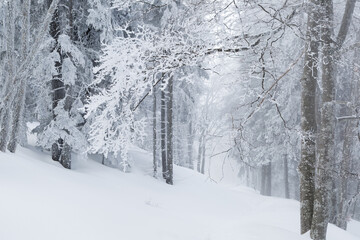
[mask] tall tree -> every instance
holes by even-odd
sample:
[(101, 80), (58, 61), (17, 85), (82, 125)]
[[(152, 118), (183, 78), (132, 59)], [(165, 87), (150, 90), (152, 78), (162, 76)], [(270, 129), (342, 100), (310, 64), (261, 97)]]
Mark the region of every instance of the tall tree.
[[(23, 135), (26, 133), (19, 133), (21, 128), (24, 132), (25, 127), (24, 118), (23, 114), (24, 114), (25, 103), (26, 91), (26, 77), (23, 77), (20, 82), (20, 86), (19, 87), (18, 92), (13, 103), (13, 107), (12, 128), (10, 138), (8, 145), (8, 150), (14, 153), (16, 150), (16, 146), (19, 142), (19, 134)], [(28, 54), (29, 49), (30, 33), (30, 14), (31, 0), (23, 0), (21, 7), (22, 11), (21, 22), (21, 62), (24, 62)]]
[(166, 126), (167, 126), (166, 121), (166, 96), (165, 91), (163, 88), (161, 91), (161, 113), (160, 132), (161, 144), (161, 154), (162, 170), (162, 174), (164, 179), (166, 179), (167, 167), (167, 158), (166, 131), (167, 131)]
[(166, 130), (167, 138), (167, 156), (166, 161), (167, 159), (166, 174), (166, 183), (172, 185), (173, 183), (173, 131), (174, 133), (173, 126), (173, 95), (174, 97), (173, 90), (173, 84), (174, 78), (172, 75), (169, 79), (168, 84), (168, 101), (166, 105), (167, 109), (166, 114), (167, 112), (167, 132)]
[(316, 95), (318, 72), (317, 65), (318, 67), (319, 46), (320, 36), (319, 38), (320, 29), (319, 16), (320, 0), (310, 0), (307, 9), (308, 18), (307, 23), (306, 42), (305, 63), (303, 70), (303, 76), (301, 82), (302, 86), (301, 95), (301, 127), (302, 133), (301, 158), (299, 166), (300, 178), (301, 225), (301, 233), (303, 234), (309, 231), (311, 228), (314, 204), (315, 180), (316, 150), (315, 144), (316, 144), (317, 125), (316, 120)]
[(334, 143), (335, 121), (334, 109), (336, 68), (337, 61), (340, 55), (340, 51), (347, 35), (355, 6), (356, 0), (348, 0), (345, 7), (345, 11), (342, 20), (334, 45), (333, 35), (334, 31), (334, 26), (333, 1), (323, 1), (321, 6), (324, 16), (320, 18), (322, 27), (321, 32), (323, 61), (322, 62), (322, 91), (321, 98), (322, 102), (321, 113), (321, 126), (319, 134), (319, 144), (318, 149), (319, 161), (317, 166), (313, 221), (312, 222), (311, 234), (314, 240), (325, 240), (329, 218), (329, 200), (332, 184), (332, 175), (334, 159)]
[(7, 65), (6, 70), (6, 77), (4, 89), (2, 95), (3, 100), (9, 95), (8, 101), (3, 101), (2, 106), (0, 106), (0, 151), (4, 152), (6, 151), (9, 135), (11, 131), (11, 124), (12, 118), (11, 120), (12, 112), (11, 106), (12, 100), (12, 91), (11, 89), (12, 85), (12, 81), (15, 77), (16, 73), (16, 69), (15, 64), (16, 64), (15, 57), (15, 1), (7, 1), (7, 15), (8, 13), (6, 25), (7, 29), (7, 40), (6, 59)]

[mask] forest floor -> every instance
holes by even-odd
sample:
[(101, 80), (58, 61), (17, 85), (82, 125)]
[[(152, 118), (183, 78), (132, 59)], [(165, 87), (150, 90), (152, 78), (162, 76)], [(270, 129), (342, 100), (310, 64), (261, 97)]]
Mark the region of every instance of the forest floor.
[[(151, 155), (140, 149), (135, 148), (131, 150), (132, 160), (132, 173), (124, 173), (116, 169), (106, 167), (95, 161), (78, 156), (73, 160), (73, 170), (67, 170), (51, 160), (49, 154), (40, 152), (34, 148), (20, 148), (17, 154), (0, 153), (0, 240), (145, 240), (174, 240), (262, 240), (266, 239), (287, 240), (310, 239), (308, 235), (299, 236), (299, 202), (292, 200), (261, 196), (253, 190), (245, 187), (228, 187), (213, 183), (206, 177), (188, 169), (178, 167), (174, 168), (174, 186), (166, 185), (163, 181), (152, 177), (152, 165)], [(360, 224), (353, 221), (350, 225), (352, 233), (344, 231), (332, 225), (329, 226), (328, 240), (360, 240)]]

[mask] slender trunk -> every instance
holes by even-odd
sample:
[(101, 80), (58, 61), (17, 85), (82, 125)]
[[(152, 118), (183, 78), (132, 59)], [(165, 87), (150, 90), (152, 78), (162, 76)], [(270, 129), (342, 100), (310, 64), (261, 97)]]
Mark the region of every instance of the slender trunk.
[(261, 166), (261, 179), (260, 194), (262, 195), (266, 195), (266, 165), (264, 164), (262, 165)]
[(284, 160), (284, 186), (285, 198), (289, 199), (290, 198), (289, 181), (289, 174), (288, 161), (287, 156), (285, 153)]
[(199, 171), (203, 174), (204, 174), (205, 168), (205, 157), (206, 145), (205, 136), (203, 137), (202, 146), (202, 156), (201, 167), (201, 171)]
[[(21, 78), (19, 89), (16, 97), (14, 103), (14, 109), (12, 123), (12, 129), (8, 146), (8, 150), (14, 153), (16, 150), (16, 146), (19, 141), (19, 131), (21, 127), (25, 124), (23, 121), (23, 114), (25, 105), (26, 87), (26, 82), (27, 84), (26, 78)], [(30, 12), (31, 0), (24, 0), (22, 4), (22, 20), (21, 39), (22, 43), (21, 50), (21, 61), (24, 62), (28, 54), (29, 49), (30, 27)]]
[(188, 166), (191, 170), (192, 169), (194, 168), (193, 159), (193, 135), (192, 122), (191, 119), (188, 125), (188, 156)]
[(161, 151), (162, 169), (162, 174), (164, 179), (166, 179), (167, 165), (167, 161), (166, 156), (167, 158), (166, 147), (166, 101), (165, 90), (162, 90), (161, 93)]
[(204, 139), (203, 141), (204, 135), (203, 137), (204, 130), (203, 130), (199, 138), (198, 154), (197, 161), (197, 172), (199, 172), (200, 174), (201, 170), (201, 166), (202, 152), (202, 146)]
[[(7, 20), (7, 54), (6, 58), (7, 64), (7, 80), (6, 80), (3, 94), (4, 96), (8, 95), (12, 96), (13, 94), (11, 88), (12, 87), (11, 82), (15, 75), (15, 10), (14, 1), (8, 1), (7, 4), (8, 15)], [(9, 135), (11, 130), (10, 125), (12, 113), (11, 105), (12, 101), (11, 102), (12, 97), (10, 97), (9, 101), (3, 101), (3, 105), (1, 106), (0, 119), (1, 126), (0, 133), (0, 151), (5, 152), (7, 146)]]
[(167, 174), (166, 183), (172, 185), (173, 183), (173, 77), (170, 77), (168, 84), (168, 94), (167, 115)]
[(305, 64), (303, 70), (303, 74), (301, 82), (302, 87), (301, 96), (301, 127), (302, 133), (301, 156), (299, 167), (300, 179), (301, 225), (301, 234), (308, 232), (311, 228), (314, 204), (315, 178), (316, 148), (315, 146), (317, 130), (316, 117), (316, 90), (318, 74), (317, 64), (318, 62), (319, 40), (319, 29), (318, 16), (319, 0), (311, 0), (307, 9), (308, 16), (307, 29), (307, 50), (305, 54)]
[(266, 185), (266, 194), (267, 196), (271, 196), (272, 192), (272, 164), (270, 160), (266, 167), (266, 180), (267, 178)]
[[(356, 215), (357, 211), (356, 213), (358, 201), (358, 197), (357, 197), (354, 202), (353, 206), (352, 215), (351, 215), (353, 219), (356, 219), (357, 216)], [(356, 193), (359, 193), (360, 191), (360, 182), (358, 182), (357, 186)]]
[(347, 226), (348, 210), (348, 208), (346, 204), (348, 193), (348, 180), (347, 173), (350, 172), (351, 152), (352, 142), (353, 138), (353, 134), (352, 134), (355, 127), (352, 121), (346, 123), (345, 130), (345, 134), (344, 138), (342, 154), (341, 171), (341, 180), (339, 205), (338, 210), (339, 215), (338, 213), (336, 224), (339, 227), (345, 230), (346, 230)]
[(157, 130), (156, 126), (157, 122), (156, 115), (157, 106), (156, 97), (156, 88), (154, 88), (153, 91), (153, 175), (156, 179), (157, 175), (157, 156), (156, 158), (157, 152), (156, 150), (157, 146)]
[[(352, 120), (348, 120), (345, 124), (344, 137), (342, 152), (341, 171), (341, 178), (340, 195), (338, 211), (338, 216), (336, 224), (339, 227), (345, 230), (347, 229), (347, 221), (350, 217), (350, 207), (346, 203), (348, 200), (348, 186), (349, 188), (348, 174), (351, 170), (351, 163), (353, 158), (352, 153), (354, 145), (355, 134), (357, 126), (356, 121)], [(351, 93), (351, 99), (346, 99), (353, 103), (357, 103), (359, 102), (359, 81), (354, 73), (350, 79)], [(360, 51), (355, 48), (353, 68), (355, 69), (357, 65), (358, 60), (360, 56)], [(345, 106), (346, 110), (344, 114), (349, 116), (355, 114), (356, 114), (357, 110), (349, 109), (349, 107)], [(360, 32), (358, 31), (356, 38), (356, 42), (360, 42)], [(357, 104), (355, 106), (356, 109), (358, 107)]]

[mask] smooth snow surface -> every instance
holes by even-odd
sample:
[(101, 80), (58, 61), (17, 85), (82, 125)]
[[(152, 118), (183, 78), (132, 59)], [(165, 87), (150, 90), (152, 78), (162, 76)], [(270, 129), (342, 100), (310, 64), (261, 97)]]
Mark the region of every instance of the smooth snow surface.
[(353, 234), (358, 237), (359, 240), (360, 238), (360, 222), (359, 222), (352, 220), (352, 222), (351, 220), (349, 224), (348, 222), (348, 231), (352, 233)]
[[(0, 240), (134, 240), (256, 240), (288, 240), (311, 239), (307, 236), (299, 236), (299, 203), (295, 201), (261, 196), (253, 190), (243, 187), (229, 188), (212, 183), (205, 177), (187, 169), (174, 167), (175, 186), (169, 186), (151, 176), (151, 156), (139, 149), (132, 149), (133, 166), (132, 173), (123, 173), (118, 170), (106, 167), (92, 160), (74, 159), (73, 170), (67, 170), (51, 160), (49, 155), (29, 149), (20, 148), (16, 155), (8, 153), (0, 155)], [(329, 226), (328, 240), (359, 240), (360, 236), (339, 229), (333, 226)]]

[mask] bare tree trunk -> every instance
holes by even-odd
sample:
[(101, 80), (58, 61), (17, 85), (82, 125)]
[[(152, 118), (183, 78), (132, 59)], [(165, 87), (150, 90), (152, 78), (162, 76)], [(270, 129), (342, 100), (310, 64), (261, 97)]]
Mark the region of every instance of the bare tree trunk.
[[(23, 121), (23, 114), (25, 105), (26, 87), (26, 79), (22, 77), (20, 84), (18, 92), (13, 103), (14, 107), (12, 122), (12, 129), (8, 146), (8, 150), (13, 153), (16, 151), (16, 146), (19, 141), (18, 139), (19, 135), (19, 131), (21, 127), (25, 124)], [(22, 42), (21, 61), (24, 62), (28, 54), (29, 49), (30, 27), (30, 12), (31, 0), (23, 0), (22, 7), (22, 21), (21, 38)]]
[(319, 137), (319, 144), (318, 148), (319, 160), (317, 170), (313, 221), (311, 231), (311, 235), (314, 240), (325, 240), (329, 218), (329, 198), (331, 191), (332, 178), (331, 174), (334, 161), (334, 138), (335, 120), (334, 111), (335, 89), (335, 73), (336, 61), (339, 55), (339, 51), (346, 37), (348, 30), (355, 5), (356, 0), (348, 0), (345, 9), (345, 10), (335, 47), (332, 39), (333, 31), (333, 2), (330, 0), (322, 2), (324, 13), (322, 25), (323, 56), (322, 67), (322, 100), (321, 123), (321, 127)]
[[(353, 158), (352, 153), (354, 140), (356, 137), (355, 131), (356, 132), (357, 125), (356, 121), (352, 120), (346, 120), (344, 134), (344, 139), (342, 151), (341, 172), (341, 183), (338, 216), (336, 224), (339, 227), (345, 230), (347, 229), (347, 221), (350, 217), (350, 206), (345, 203), (348, 201), (348, 189), (349, 183), (348, 178), (348, 174), (351, 170), (351, 163)], [(350, 83), (351, 89), (351, 99), (347, 99), (353, 103), (359, 103), (359, 81), (353, 72), (351, 80), (349, 81), (353, 81)], [(356, 68), (356, 63), (360, 57), (360, 53), (359, 49), (355, 49), (353, 67)], [(356, 114), (357, 110), (351, 109), (347, 109), (350, 107), (346, 106), (345, 115), (351, 116), (352, 114)], [(358, 30), (356, 38), (356, 42), (360, 42), (360, 33)]]
[[(352, 218), (356, 219), (356, 212), (358, 201), (358, 197), (357, 197), (354, 202), (353, 206), (352, 215), (351, 213)], [(357, 187), (356, 192), (359, 193), (360, 193), (360, 180), (357, 185)]]
[(289, 199), (290, 198), (289, 181), (289, 174), (288, 161), (286, 153), (284, 156), (284, 186), (285, 198)]
[[(5, 4), (7, 4), (8, 15), (7, 20), (7, 54), (6, 58), (7, 64), (7, 72), (6, 76), (7, 78), (4, 89), (3, 96), (12, 95), (10, 88), (11, 88), (11, 81), (15, 75), (15, 15), (15, 10), (14, 1), (9, 1)], [(0, 110), (1, 129), (0, 130), (0, 151), (5, 152), (7, 146), (9, 135), (11, 130), (10, 125), (12, 113), (11, 104), (11, 100), (4, 103)]]
[(262, 195), (266, 195), (266, 165), (264, 164), (262, 165), (261, 166), (261, 179), (260, 194)]
[(336, 224), (339, 227), (346, 230), (347, 226), (348, 211), (348, 207), (346, 204), (348, 193), (348, 180), (347, 173), (350, 172), (351, 152), (352, 143), (353, 137), (353, 131), (356, 127), (352, 120), (346, 123), (342, 154), (341, 169), (341, 181), (339, 205), (338, 210), (338, 214)]
[(317, 132), (316, 115), (316, 90), (318, 74), (317, 63), (318, 63), (319, 39), (319, 32), (318, 13), (320, 1), (318, 0), (311, 0), (307, 9), (308, 14), (307, 31), (307, 49), (305, 55), (305, 64), (303, 70), (301, 98), (301, 127), (302, 131), (301, 158), (299, 166), (300, 179), (301, 225), (301, 234), (308, 232), (311, 228), (314, 204), (315, 178), (316, 148), (316, 136)]
[(269, 162), (266, 166), (266, 194), (267, 196), (271, 196), (272, 192), (272, 164), (270, 160)]
[(202, 130), (202, 131), (199, 138), (198, 154), (197, 161), (197, 172), (201, 173), (201, 168), (202, 152), (202, 147), (204, 140), (204, 130)]
[(166, 183), (172, 185), (173, 183), (173, 77), (170, 77), (168, 84), (168, 94), (167, 115), (167, 166)]
[(203, 137), (202, 146), (202, 156), (201, 167), (201, 171), (200, 171), (203, 175), (205, 172), (205, 159), (206, 145), (205, 136)]
[(166, 156), (167, 158), (166, 145), (166, 101), (165, 90), (162, 90), (161, 93), (161, 136), (161, 151), (162, 169), (162, 174), (164, 179), (166, 179), (167, 165), (167, 161)]
[(191, 119), (188, 125), (188, 143), (188, 166), (191, 170), (192, 169), (194, 168), (193, 159), (193, 141), (194, 141), (192, 125), (192, 121)]
[(153, 93), (153, 175), (156, 179), (157, 175), (157, 138), (157, 130), (156, 123), (157, 125), (156, 113), (157, 109), (156, 94), (156, 89), (154, 86)]
[(333, 11), (332, 1), (327, 1), (329, 2), (323, 3), (324, 15), (322, 26), (323, 53), (322, 78), (322, 91), (321, 125), (319, 136), (318, 152), (319, 156), (319, 161), (317, 166), (315, 195), (313, 220), (312, 224), (311, 235), (314, 240), (325, 240), (329, 218), (329, 198), (332, 185), (331, 176), (331, 164), (333, 163), (334, 147), (334, 124), (335, 124), (333, 100), (334, 100), (334, 67), (332, 59), (334, 56), (334, 50), (331, 46)]

